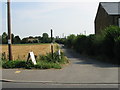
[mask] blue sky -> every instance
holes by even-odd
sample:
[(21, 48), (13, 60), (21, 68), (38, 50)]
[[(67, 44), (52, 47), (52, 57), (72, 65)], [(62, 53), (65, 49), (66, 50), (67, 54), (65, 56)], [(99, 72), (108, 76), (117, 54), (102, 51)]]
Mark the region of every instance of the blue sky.
[[(11, 9), (12, 27), (12, 33), (16, 34), (14, 35), (19, 35), (21, 38), (29, 36), (40, 36), (45, 32), (49, 34), (50, 36), (50, 29), (52, 28), (54, 32), (54, 36), (58, 36), (62, 37), (63, 32), (65, 34), (63, 35), (78, 34), (82, 34), (86, 33), (84, 32), (85, 30), (87, 35), (95, 33), (94, 32), (94, 21), (98, 7), (99, 1), (93, 1), (89, 2), (85, 1), (87, 2), (69, 2), (70, 1), (64, 2), (25, 2), (12, 2), (11, 5)], [(6, 14), (6, 3), (4, 2), (0, 3), (0, 10), (2, 7), (2, 16), (0, 13), (0, 18), (2, 18), (2, 23), (0, 20), (0, 28), (2, 25), (2, 32), (7, 32), (7, 28), (6, 19), (7, 15)], [(115, 0), (117, 1), (119, 0)]]

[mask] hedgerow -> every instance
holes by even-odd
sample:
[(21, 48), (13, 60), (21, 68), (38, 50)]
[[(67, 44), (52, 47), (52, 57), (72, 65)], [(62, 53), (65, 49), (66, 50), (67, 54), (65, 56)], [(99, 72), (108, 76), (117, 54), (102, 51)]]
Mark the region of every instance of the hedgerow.
[[(84, 54), (95, 57), (100, 57), (102, 61), (105, 61), (114, 63), (119, 64), (118, 62), (120, 59), (120, 54), (119, 56), (120, 52), (120, 28), (117, 26), (110, 26), (106, 28), (105, 28), (102, 33), (98, 35), (92, 34), (88, 36), (82, 35), (81, 34), (76, 36), (75, 35), (71, 35), (67, 37), (69, 38), (66, 39), (67, 44), (66, 42), (65, 45), (70, 47), (68, 48), (72, 48), (71, 47), (81, 54)], [(70, 43), (67, 42), (71, 41), (70, 42)], [(74, 39), (73, 37), (74, 36)]]

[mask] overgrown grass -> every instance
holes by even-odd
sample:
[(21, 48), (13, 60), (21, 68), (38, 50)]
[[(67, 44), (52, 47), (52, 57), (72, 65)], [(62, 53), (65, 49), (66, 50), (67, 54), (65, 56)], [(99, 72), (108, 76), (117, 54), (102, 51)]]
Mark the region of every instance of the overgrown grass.
[(52, 54), (50, 53), (46, 54), (48, 55), (43, 56), (39, 56), (38, 60), (37, 58), (37, 63), (38, 64), (34, 65), (31, 60), (29, 62), (20, 60), (12, 61), (2, 60), (2, 68), (8, 69), (13, 68), (17, 68), (32, 69), (51, 69), (49, 68), (61, 69), (62, 68), (62, 64), (64, 64), (68, 63), (68, 59), (66, 58), (62, 52), (61, 51), (61, 55), (60, 58), (57, 54), (57, 53), (56, 51), (53, 55), (53, 59), (52, 56)]
[(60, 64), (47, 62), (41, 61), (42, 62), (37, 62), (37, 63), (35, 66), (30, 60), (29, 62), (23, 61), (3, 61), (2, 63), (2, 67), (6, 69), (20, 68), (29, 69), (51, 69), (49, 68), (61, 69), (62, 68)]
[(58, 63), (63, 64), (68, 63), (68, 61), (67, 56), (66, 58), (63, 52), (62, 51), (60, 56), (59, 57), (58, 52), (54, 52), (53, 55), (53, 58), (51, 53), (49, 53), (46, 55), (41, 55), (37, 58), (39, 58), (38, 61), (43, 61), (47, 62)]

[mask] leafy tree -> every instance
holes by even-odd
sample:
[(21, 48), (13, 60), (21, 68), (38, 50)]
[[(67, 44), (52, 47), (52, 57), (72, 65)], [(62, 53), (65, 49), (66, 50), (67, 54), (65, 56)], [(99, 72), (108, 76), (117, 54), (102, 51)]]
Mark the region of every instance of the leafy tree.
[(67, 37), (67, 39), (66, 43), (67, 47), (73, 48), (75, 39), (77, 37), (73, 34), (71, 34), (71, 35)]
[(38, 39), (38, 43), (41, 43), (42, 41), (42, 37), (40, 36), (36, 36), (35, 39)]
[(50, 42), (49, 35), (47, 33), (43, 33), (42, 36), (42, 42), (45, 43), (49, 43)]
[(28, 39), (27, 38), (23, 38), (21, 41), (22, 44), (28, 43)]
[(12, 40), (12, 43), (14, 43), (14, 34), (12, 32), (11, 36)]
[(14, 44), (20, 44), (21, 42), (21, 40), (19, 36), (15, 36), (14, 39)]
[(7, 38), (8, 40), (8, 36), (6, 32), (5, 31), (2, 35), (2, 42), (3, 44), (7, 44), (8, 42)]
[(29, 38), (35, 38), (33, 36), (29, 36)]
[(75, 40), (75, 47), (76, 51), (80, 52), (81, 53), (85, 52), (86, 47), (86, 43), (87, 37), (84, 35), (77, 35), (76, 39)]
[(2, 36), (0, 34), (0, 44), (2, 44)]

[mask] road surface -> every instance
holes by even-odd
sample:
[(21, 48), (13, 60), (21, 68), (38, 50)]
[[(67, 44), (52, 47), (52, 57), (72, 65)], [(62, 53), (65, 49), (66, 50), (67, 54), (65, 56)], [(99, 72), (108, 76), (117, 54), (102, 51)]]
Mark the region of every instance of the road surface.
[[(20, 87), (27, 88), (32, 88), (30, 87), (36, 88), (34, 87), (41, 88), (56, 88), (54, 87), (63, 88), (68, 88), (66, 87), (75, 88), (86, 88), (84, 87), (91, 88), (118, 88), (118, 66), (101, 62), (84, 57), (78, 54), (72, 50), (67, 49), (63, 49), (63, 52), (64, 50), (66, 56), (69, 58), (70, 62), (70, 64), (64, 66), (63, 69), (57, 69), (39, 70), (33, 70), (15, 69), (3, 69), (2, 72), (2, 78), (4, 82), (3, 83), (3, 88), (8, 88), (12, 87), (22, 88)], [(10, 81), (11, 82), (6, 82), (6, 81)]]

